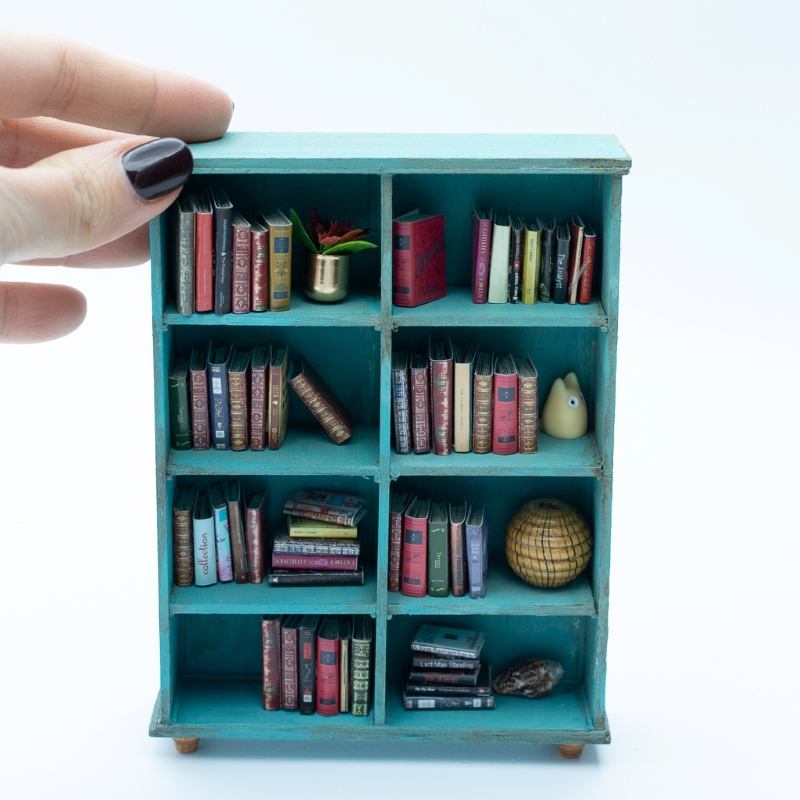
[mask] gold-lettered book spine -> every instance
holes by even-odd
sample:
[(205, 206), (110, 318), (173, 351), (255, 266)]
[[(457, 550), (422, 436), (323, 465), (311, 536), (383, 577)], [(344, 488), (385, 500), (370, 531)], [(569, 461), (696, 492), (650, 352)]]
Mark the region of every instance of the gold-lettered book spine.
[(524, 304), (535, 304), (537, 297), (537, 288), (539, 283), (540, 261), (541, 257), (540, 244), (540, 232), (525, 229), (525, 234), (523, 268), (523, 281), (521, 301)]

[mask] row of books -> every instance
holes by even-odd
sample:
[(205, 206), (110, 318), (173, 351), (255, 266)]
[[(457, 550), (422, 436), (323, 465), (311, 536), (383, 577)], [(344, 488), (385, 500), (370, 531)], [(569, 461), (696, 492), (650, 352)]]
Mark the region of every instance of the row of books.
[(290, 309), (291, 292), (292, 224), (281, 210), (259, 215), (259, 220), (248, 219), (234, 208), (224, 191), (209, 190), (201, 194), (183, 193), (173, 206), (173, 268), (176, 306), (179, 314), (190, 315), (196, 312), (212, 312), (216, 314), (283, 311)]
[(451, 592), (456, 598), (468, 594), (475, 600), (485, 597), (488, 568), (488, 522), (485, 507), (471, 506), (467, 502), (456, 504), (437, 503), (406, 493), (390, 492), (388, 590), (412, 597), (447, 597)]
[(355, 716), (368, 716), (372, 683), (372, 621), (368, 615), (338, 616), (268, 614), (262, 617), (263, 691), (263, 708), (269, 711), (285, 710), (327, 716), (349, 713)]
[(402, 351), (392, 353), (393, 429), (396, 451), (401, 454), (432, 452), (437, 455), (448, 455), (453, 452), (493, 453), (503, 455), (518, 453), (531, 454), (538, 452), (538, 373), (530, 357), (482, 353), (477, 345), (454, 347), (449, 337), (446, 341), (430, 342), (427, 354)]
[(408, 710), (477, 710), (494, 708), (490, 666), (480, 660), (484, 639), (481, 632), (425, 624), (421, 626), (411, 643), (412, 661), (408, 676), (403, 685), (403, 695), (404, 707)]
[(292, 388), (337, 445), (341, 444), (352, 436), (352, 425), (349, 413), (323, 380), (303, 357), (298, 365), (290, 360), (288, 347), (280, 345), (238, 350), (228, 345), (217, 346), (212, 341), (207, 348), (193, 348), (189, 357), (176, 357), (170, 368), (168, 383), (172, 447), (177, 450), (231, 449), (235, 451), (279, 449), (284, 441), (288, 426), (288, 385)]
[(473, 209), (472, 228), (472, 282), (474, 303), (518, 303), (533, 304), (537, 301), (559, 303), (586, 304), (590, 303), (597, 238), (593, 229), (575, 214), (568, 223), (560, 225), (556, 219), (527, 222), (518, 217)]

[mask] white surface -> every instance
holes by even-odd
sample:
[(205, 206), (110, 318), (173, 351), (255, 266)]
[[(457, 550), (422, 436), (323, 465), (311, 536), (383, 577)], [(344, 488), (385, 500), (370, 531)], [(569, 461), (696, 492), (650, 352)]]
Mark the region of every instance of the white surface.
[[(630, 798), (789, 797), (798, 701), (795, 566), (798, 555), (798, 311), (797, 227), (798, 5), (774, 0), (572, 3), (384, 2), (140, 2), (5, 3), (3, 25), (60, 33), (136, 60), (193, 73), (224, 86), (236, 102), (233, 130), (275, 130), (616, 133), (633, 158), (633, 173), (624, 180), (621, 313), (608, 700), (613, 745), (588, 748), (579, 762), (562, 761), (553, 747), (203, 742), (195, 756), (178, 756), (171, 742), (146, 736), (158, 681), (149, 268), (92, 272), (2, 267), (0, 278), (68, 282), (88, 295), (89, 318), (77, 334), (49, 345), (0, 348), (3, 424), (0, 469), (6, 559), (0, 584), (0, 681), (2, 794), (10, 798), (214, 798), (234, 793), (301, 798), (294, 781), (315, 774), (326, 783), (326, 796), (400, 798), (411, 774), (435, 796)], [(495, 97), (484, 115), (476, 96)]]

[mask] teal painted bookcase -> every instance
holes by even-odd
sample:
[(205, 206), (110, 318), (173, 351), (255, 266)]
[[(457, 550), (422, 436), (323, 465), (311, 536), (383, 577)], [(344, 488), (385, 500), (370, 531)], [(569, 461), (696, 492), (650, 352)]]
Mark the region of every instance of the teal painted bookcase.
[[(350, 294), (340, 305), (312, 305), (302, 292), (303, 252), (295, 242), (291, 311), (279, 313), (180, 316), (176, 313), (168, 262), (168, 215), (151, 222), (159, 585), (160, 684), (150, 735), (172, 737), (187, 751), (202, 737), (383, 740), (387, 739), (558, 743), (566, 756), (579, 754), (582, 744), (610, 742), (605, 697), (622, 177), (630, 170), (630, 159), (614, 136), (290, 134), (237, 134), (192, 146), (196, 166), (187, 190), (224, 187), (236, 207), (249, 215), (279, 207), (307, 217), (312, 205), (328, 216), (374, 228), (380, 247), (354, 256)], [(580, 440), (560, 441), (541, 434), (538, 455), (397, 455), (391, 447), (390, 359), (393, 348), (421, 348), (429, 336), (445, 335), (489, 350), (531, 354), (540, 374), (540, 408), (554, 379), (576, 370), (589, 408), (591, 430)], [(370, 512), (361, 525), (367, 579), (361, 588), (292, 588), (223, 584), (207, 587), (173, 587), (171, 505), (178, 485), (209, 485), (219, 478), (239, 477), (247, 495), (261, 486), (268, 489), (271, 528), (280, 520), (283, 502), (291, 490), (305, 486), (331, 487), (365, 496)], [(277, 452), (175, 451), (170, 448), (167, 378), (170, 359), (212, 339), (242, 346), (283, 343), (308, 358), (350, 410), (355, 423), (353, 440), (337, 448), (294, 396), (286, 442)], [(369, 613), (375, 620), (374, 696), (369, 717), (323, 717), (262, 710), (260, 616), (272, 613)], [(473, 205), (541, 219), (579, 214), (599, 233), (594, 295), (590, 305), (474, 305), (471, 301), (471, 212)], [(410, 598), (387, 592), (389, 487), (447, 501), (486, 503), (490, 525), (490, 568), (486, 598)], [(481, 629), (486, 635), (485, 655), (495, 672), (516, 660), (534, 655), (559, 659), (566, 673), (555, 693), (539, 701), (497, 696), (495, 710), (469, 713), (405, 711), (400, 679), (409, 662), (410, 640), (422, 621)], [(592, 526), (595, 550), (587, 572), (561, 589), (541, 590), (518, 581), (505, 563), (505, 524), (524, 501), (551, 495), (577, 505)], [(414, 208), (445, 214), (448, 297), (412, 310), (391, 305), (391, 219)]]

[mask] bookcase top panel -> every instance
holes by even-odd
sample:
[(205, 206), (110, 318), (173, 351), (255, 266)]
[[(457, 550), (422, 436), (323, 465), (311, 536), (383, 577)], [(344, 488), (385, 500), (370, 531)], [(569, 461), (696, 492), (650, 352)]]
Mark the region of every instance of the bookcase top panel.
[(314, 173), (337, 172), (395, 174), (399, 173), (536, 172), (628, 174), (632, 160), (614, 135), (494, 134), (401, 134), (379, 133), (267, 133), (233, 132), (216, 141), (190, 145), (197, 173), (292, 173)]

